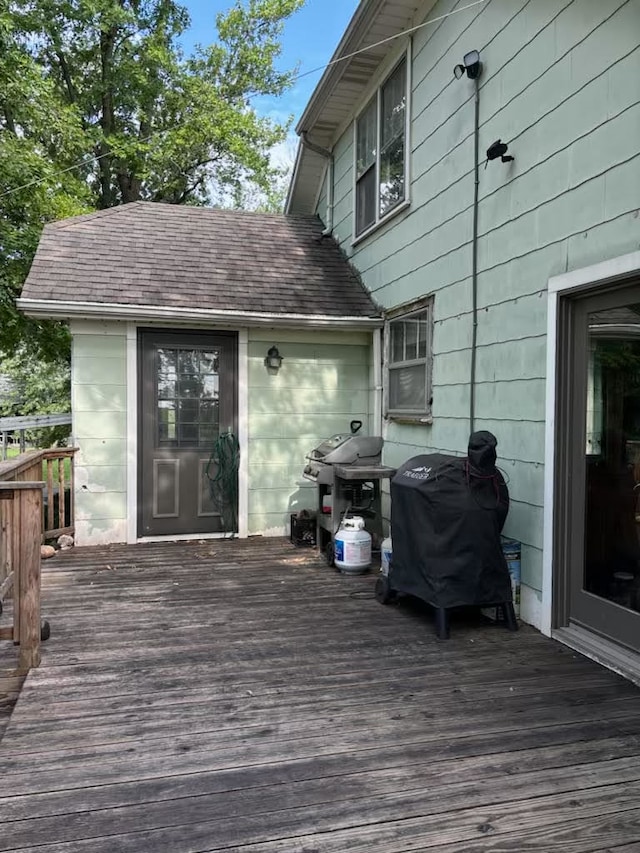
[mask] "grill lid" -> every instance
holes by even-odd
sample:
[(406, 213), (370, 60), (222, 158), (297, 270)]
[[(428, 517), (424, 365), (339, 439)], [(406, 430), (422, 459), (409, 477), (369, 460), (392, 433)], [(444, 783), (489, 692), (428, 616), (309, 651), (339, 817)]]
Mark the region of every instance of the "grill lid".
[(366, 436), (346, 434), (337, 434), (325, 440), (309, 454), (308, 458), (314, 461), (320, 461), (326, 464), (338, 464), (345, 465), (357, 463), (358, 459), (379, 460), (381, 455), (383, 443), (382, 437), (376, 436)]

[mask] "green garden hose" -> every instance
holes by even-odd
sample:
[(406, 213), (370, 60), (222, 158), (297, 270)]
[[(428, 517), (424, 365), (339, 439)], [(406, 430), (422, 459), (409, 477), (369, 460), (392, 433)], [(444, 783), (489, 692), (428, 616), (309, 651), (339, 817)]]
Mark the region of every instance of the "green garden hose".
[(240, 450), (238, 438), (229, 431), (220, 435), (214, 444), (206, 469), (211, 499), (220, 514), (223, 534), (230, 534), (231, 539), (238, 531), (237, 509), (238, 503), (238, 473), (240, 461)]

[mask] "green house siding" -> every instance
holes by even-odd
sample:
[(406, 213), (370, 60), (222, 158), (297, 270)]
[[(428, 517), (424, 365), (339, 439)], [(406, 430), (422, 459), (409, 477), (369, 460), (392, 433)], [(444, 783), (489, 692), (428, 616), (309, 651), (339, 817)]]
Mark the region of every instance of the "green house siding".
[(318, 198), (317, 206), (317, 210), (320, 211), (320, 218), (324, 220), (327, 214), (327, 207), (328, 203), (327, 192), (328, 186), (326, 178), (322, 184), (320, 194)]
[(97, 322), (75, 322), (70, 325), (73, 336), (72, 363), (73, 440), (80, 449), (76, 457), (76, 491), (75, 495), (76, 537), (79, 545), (127, 541), (127, 424), (126, 401), (126, 336), (122, 325)]
[[(349, 429), (350, 420), (360, 419), (369, 430), (372, 394), (370, 333), (275, 330), (255, 330), (248, 331), (248, 359), (239, 372), (247, 376), (247, 409), (248, 447), (247, 451), (248, 533), (282, 535), (288, 531), (290, 513), (303, 508), (314, 509), (316, 501), (315, 487), (301, 478), (306, 454), (325, 437)], [(124, 327), (118, 323), (74, 322), (70, 325), (73, 337), (72, 393), (74, 441), (80, 449), (76, 458), (76, 520), (78, 545), (128, 541), (128, 516), (136, 511), (135, 506), (127, 507), (127, 471), (136, 436), (127, 437), (127, 339)], [(276, 342), (285, 361), (276, 376), (268, 373), (264, 365), (265, 352)]]
[[(304, 508), (314, 509), (316, 502), (316, 488), (302, 478), (306, 454), (324, 438), (349, 429), (349, 421), (360, 418), (368, 429), (370, 405), (370, 334), (280, 330), (250, 330), (248, 346), (248, 470), (249, 534), (259, 533), (281, 535), (287, 530), (290, 514)], [(269, 374), (263, 364), (268, 347), (275, 343), (284, 359), (282, 366), (276, 375)]]
[[(480, 170), (479, 203), (476, 428), (494, 431), (499, 441), (499, 463), (508, 476), (512, 503), (505, 533), (523, 542), (522, 581), (534, 592), (524, 616), (534, 621), (542, 570), (547, 281), (550, 276), (636, 250), (640, 245), (638, 206), (640, 195), (640, 46), (640, 0), (492, 0), (416, 32), (413, 42), (411, 116), (410, 207), (389, 220), (362, 241), (353, 246), (353, 126), (349, 126), (335, 144), (334, 232), (378, 302), (389, 308), (427, 294), (434, 294), (433, 426), (386, 425), (385, 459), (395, 465), (412, 455), (432, 451), (463, 453), (468, 440), (471, 321), (471, 270), (474, 177), (473, 166), (473, 82), (453, 79), (453, 68), (468, 50), (479, 48), (484, 67), (481, 79), (480, 156), (498, 138), (508, 142), (514, 163), (492, 162)], [(428, 13), (433, 19), (457, 7), (453, 0), (441, 0)]]
[(348, 252), (348, 245), (351, 240), (353, 225), (353, 202), (354, 176), (353, 144), (354, 140), (353, 129), (349, 128), (337, 143), (334, 149), (334, 209), (333, 213), (334, 229), (334, 236)]

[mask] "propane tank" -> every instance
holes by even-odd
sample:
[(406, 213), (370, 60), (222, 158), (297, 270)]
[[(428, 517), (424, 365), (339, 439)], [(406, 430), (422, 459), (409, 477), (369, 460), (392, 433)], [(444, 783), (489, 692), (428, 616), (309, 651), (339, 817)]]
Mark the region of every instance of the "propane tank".
[(353, 516), (344, 519), (335, 537), (334, 544), (334, 562), (336, 567), (345, 573), (358, 574), (363, 573), (371, 566), (371, 535), (364, 529), (365, 525), (364, 521), (361, 517)]
[(383, 540), (381, 544), (381, 563), (380, 572), (384, 577), (388, 577), (392, 556), (392, 543), (391, 532), (390, 535)]

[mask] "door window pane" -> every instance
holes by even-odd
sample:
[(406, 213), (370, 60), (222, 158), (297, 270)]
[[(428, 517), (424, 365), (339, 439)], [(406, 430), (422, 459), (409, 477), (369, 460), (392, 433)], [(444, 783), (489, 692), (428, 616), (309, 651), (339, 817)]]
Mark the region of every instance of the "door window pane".
[(198, 439), (198, 424), (192, 424), (181, 422), (179, 430), (179, 435), (180, 445), (184, 447), (192, 447), (197, 445)]
[(160, 401), (158, 405), (158, 423), (160, 444), (165, 444), (169, 442), (174, 442), (176, 438), (176, 420), (175, 403), (172, 401)]
[(158, 378), (158, 399), (164, 399), (168, 400), (173, 399), (176, 395), (176, 381), (166, 376), (160, 375)]
[(178, 348), (163, 348), (157, 350), (157, 366), (156, 389), (158, 431), (157, 438), (159, 446), (168, 446), (209, 449), (219, 432), (217, 399), (219, 395), (219, 351)]
[(167, 375), (175, 379), (177, 372), (177, 351), (169, 349), (162, 348), (157, 350), (158, 356), (158, 369), (160, 374)]
[(180, 420), (183, 422), (197, 422), (198, 420), (200, 402), (196, 399), (183, 399), (179, 401)]
[(589, 350), (587, 384), (586, 429), (586, 502), (584, 590), (640, 613), (640, 318), (640, 306), (629, 306), (589, 314)]
[(199, 367), (200, 353), (197, 351), (180, 350), (178, 353), (178, 370), (181, 375), (198, 375), (200, 372)]
[(217, 399), (219, 395), (219, 379), (218, 375), (212, 375), (203, 375), (202, 390), (201, 397), (208, 398)]
[(206, 375), (218, 372), (218, 364), (219, 360), (217, 352), (208, 352), (206, 353), (201, 353), (200, 358), (200, 371), (201, 375)]
[(178, 383), (177, 394), (179, 398), (192, 398), (199, 399), (202, 395), (202, 384), (198, 376), (185, 376), (183, 375)]

